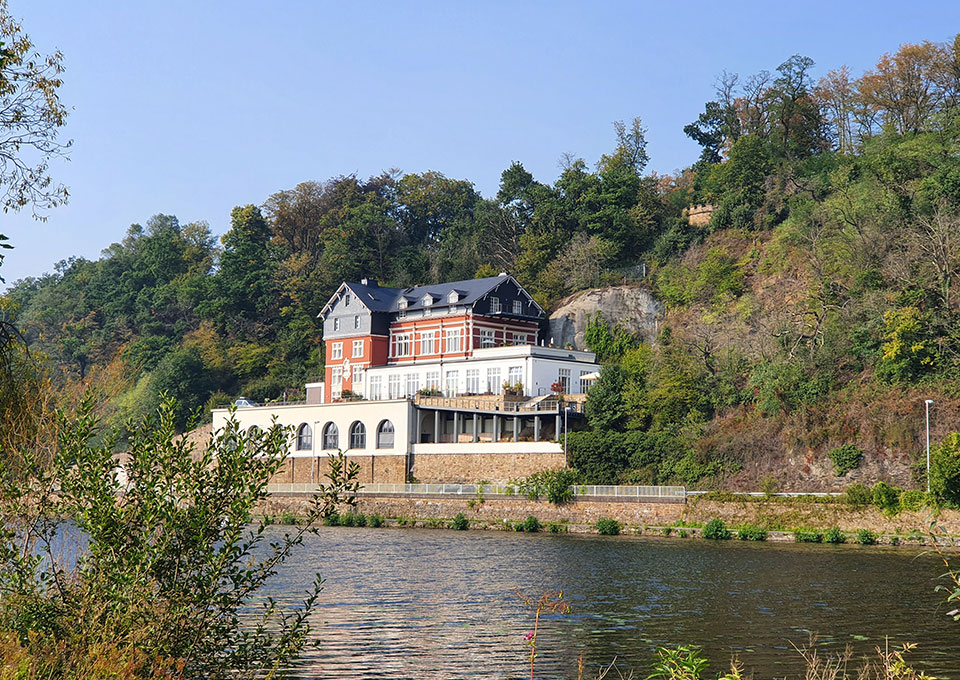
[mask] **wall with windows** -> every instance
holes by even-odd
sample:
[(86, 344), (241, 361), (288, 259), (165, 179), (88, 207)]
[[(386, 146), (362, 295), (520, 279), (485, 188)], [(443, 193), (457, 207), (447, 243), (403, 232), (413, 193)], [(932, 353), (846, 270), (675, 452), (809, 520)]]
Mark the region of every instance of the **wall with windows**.
[[(390, 455), (405, 454), (409, 449), (414, 423), (414, 408), (408, 401), (376, 402), (345, 402), (334, 404), (301, 404), (237, 409), (234, 416), (243, 431), (255, 426), (265, 430), (271, 426), (275, 416), (277, 424), (291, 427), (289, 451), (291, 457), (325, 456), (336, 453), (337, 449), (352, 455)], [(213, 414), (213, 431), (224, 428), (229, 413), (227, 409), (214, 409)]]

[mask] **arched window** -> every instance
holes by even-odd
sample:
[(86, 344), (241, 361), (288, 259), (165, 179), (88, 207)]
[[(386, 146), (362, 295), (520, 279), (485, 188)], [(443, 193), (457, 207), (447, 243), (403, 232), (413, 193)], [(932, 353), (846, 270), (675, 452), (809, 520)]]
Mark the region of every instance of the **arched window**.
[(365, 443), (365, 427), (362, 422), (357, 421), (351, 426), (350, 433), (350, 449), (362, 449), (366, 448)]
[(324, 428), (323, 433), (323, 449), (339, 449), (338, 427), (332, 422), (328, 422)]
[(380, 423), (377, 432), (377, 449), (394, 448), (394, 427), (391, 421), (385, 420)]
[(297, 436), (296, 447), (297, 451), (312, 450), (312, 429), (308, 424), (304, 423), (297, 429)]

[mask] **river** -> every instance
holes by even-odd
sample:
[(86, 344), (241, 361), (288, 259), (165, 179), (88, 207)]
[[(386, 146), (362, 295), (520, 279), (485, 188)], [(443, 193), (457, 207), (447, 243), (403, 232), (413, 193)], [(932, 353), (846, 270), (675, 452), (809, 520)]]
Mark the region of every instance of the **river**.
[(541, 627), (537, 677), (576, 678), (577, 656), (583, 652), (587, 670), (583, 678), (595, 678), (598, 667), (615, 659), (619, 668), (645, 678), (658, 646), (700, 644), (711, 663), (705, 679), (726, 668), (736, 654), (757, 680), (798, 677), (803, 666), (792, 644), (805, 645), (814, 633), (827, 653), (851, 644), (859, 657), (886, 643), (918, 642), (918, 648), (908, 656), (918, 668), (940, 676), (960, 680), (960, 624), (952, 621), (934, 589), (943, 566), (934, 555), (919, 555), (921, 548), (772, 544), (635, 537), (612, 537), (418, 529), (324, 528), (310, 537), (274, 583), (273, 595), (288, 601), (307, 588), (317, 570), (327, 580), (314, 620), (322, 644), (308, 654), (300, 675), (313, 678), (529, 678), (524, 635), (532, 629), (533, 616), (514, 593), (519, 589), (535, 597), (545, 590), (563, 590), (572, 610), (567, 614), (547, 617)]

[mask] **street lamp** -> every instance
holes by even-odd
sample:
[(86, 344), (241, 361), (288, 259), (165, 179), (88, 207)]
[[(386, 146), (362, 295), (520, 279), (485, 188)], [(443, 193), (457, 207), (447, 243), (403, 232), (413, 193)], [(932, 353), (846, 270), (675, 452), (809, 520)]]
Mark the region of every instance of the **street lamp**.
[(927, 486), (926, 490), (929, 495), (930, 492), (930, 417), (929, 413), (931, 404), (933, 404), (933, 400), (928, 399), (925, 400), (926, 412), (926, 456), (927, 478)]

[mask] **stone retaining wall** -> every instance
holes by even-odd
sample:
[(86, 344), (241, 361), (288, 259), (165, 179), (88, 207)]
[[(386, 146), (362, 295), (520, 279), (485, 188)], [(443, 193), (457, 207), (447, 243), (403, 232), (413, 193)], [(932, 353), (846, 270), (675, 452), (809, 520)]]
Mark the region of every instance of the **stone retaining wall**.
[(521, 478), (543, 470), (561, 468), (565, 466), (564, 453), (499, 454), (414, 454), (412, 465), (412, 475), (421, 483), (473, 483), (481, 480), (496, 481), (505, 481)]
[[(363, 484), (383, 483), (400, 484), (406, 482), (405, 456), (401, 455), (391, 456), (379, 455), (377, 456), (346, 456), (348, 463), (355, 463), (360, 466), (359, 482)], [(270, 483), (307, 483), (316, 484), (326, 481), (327, 465), (328, 457), (296, 458), (286, 458), (280, 470), (271, 478)]]
[[(366, 514), (378, 514), (389, 517), (450, 519), (461, 512), (470, 519), (489, 522), (522, 521), (532, 514), (542, 523), (557, 522), (593, 525), (599, 518), (613, 518), (628, 526), (667, 525), (680, 520), (683, 508), (682, 503), (593, 500), (577, 500), (558, 506), (544, 500), (532, 501), (522, 497), (502, 497), (486, 498), (483, 503), (475, 503), (472, 509), (469, 504), (471, 497), (415, 497), (359, 496), (357, 511)], [(305, 511), (308, 500), (306, 496), (273, 494), (261, 509), (264, 513), (274, 514), (287, 510), (297, 513)]]

